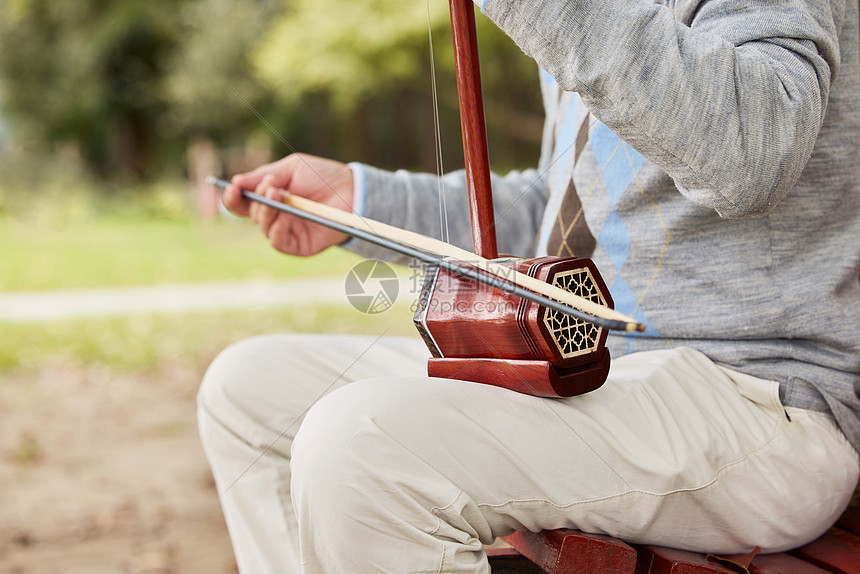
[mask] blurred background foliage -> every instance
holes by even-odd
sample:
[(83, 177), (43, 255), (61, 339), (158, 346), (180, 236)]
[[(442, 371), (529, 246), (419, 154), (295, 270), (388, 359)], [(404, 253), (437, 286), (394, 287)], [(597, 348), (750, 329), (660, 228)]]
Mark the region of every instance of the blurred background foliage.
[[(290, 148), (348, 161), (360, 160), (384, 167), (435, 170), (430, 54), (428, 30), (432, 30), (446, 170), (462, 164), (447, 3), (439, 0), (412, 2), (377, 0), (357, 3), (344, 0), (152, 0), (146, 2), (5, 0), (0, 5), (0, 208), (6, 213), (20, 211), (38, 194), (53, 197), (51, 190), (87, 189), (111, 196), (119, 190), (130, 201), (145, 196), (152, 180), (195, 178), (197, 168), (231, 173), (289, 153)], [(536, 67), (496, 27), (478, 15), (492, 160), (502, 169), (533, 164), (538, 154), (541, 120)]]
[[(19, 0), (0, 0), (0, 293), (234, 280), (278, 279), (324, 275), (341, 279), (357, 258), (335, 249), (307, 262), (274, 254), (254, 226), (219, 213), (218, 194), (200, 182), (210, 172), (227, 176), (296, 151), (393, 168), (436, 171), (432, 77), (436, 77), (445, 171), (457, 170), (463, 163), (448, 7), (446, 0), (364, 0), (150, 0), (146, 2)], [(535, 64), (483, 16), (477, 15), (491, 159), (498, 172), (536, 164), (543, 118)], [(87, 351), (99, 342), (124, 341), (128, 356), (157, 357), (130, 351), (155, 345), (167, 322), (154, 322), (144, 335), (116, 335), (141, 320), (65, 321), (66, 331), (54, 333), (55, 323), (0, 329), (0, 372), (26, 365), (33, 368), (64, 353), (85, 363), (121, 363), (119, 353)], [(162, 320), (192, 325), (198, 336), (189, 336), (208, 356), (229, 341), (219, 336), (231, 329), (210, 329), (202, 315)], [(315, 330), (292, 319), (287, 309), (278, 320), (262, 321), (256, 314), (226, 314), (218, 320), (262, 332), (275, 328)], [(365, 316), (340, 315), (340, 324), (323, 312), (315, 329), (365, 331), (372, 326)], [(77, 337), (82, 325), (102, 325), (102, 336)]]

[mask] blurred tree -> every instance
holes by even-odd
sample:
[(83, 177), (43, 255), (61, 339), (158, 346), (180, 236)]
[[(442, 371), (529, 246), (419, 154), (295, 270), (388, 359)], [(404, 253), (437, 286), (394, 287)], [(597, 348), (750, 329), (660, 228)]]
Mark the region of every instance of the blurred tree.
[(254, 62), (261, 78), (283, 98), (297, 101), (304, 93), (324, 91), (330, 95), (332, 104), (339, 109), (351, 111), (370, 95), (384, 93), (393, 87), (425, 81), (428, 38), (428, 16), (437, 36), (448, 26), (445, 3), (405, 2), (401, 0), (370, 0), (363, 2), (346, 2), (342, 0), (290, 0), (288, 10), (272, 25), (256, 52)]
[[(339, 0), (290, 0), (288, 10), (283, 11), (260, 41), (252, 60), (260, 80), (276, 94), (281, 104), (302, 108), (302, 116), (287, 118), (284, 129), (289, 132), (292, 125), (307, 123), (313, 129), (326, 126), (324, 134), (335, 134), (335, 138), (319, 138), (305, 142), (309, 148), (391, 167), (435, 169), (435, 152), (431, 74), (436, 73), (446, 168), (462, 165), (462, 156), (448, 6), (446, 1), (406, 2), (399, 0), (370, 0), (358, 3)], [(490, 137), (501, 136), (490, 149), (493, 161), (506, 167), (531, 164), (536, 160), (542, 121), (536, 66), (492, 22), (478, 15), (479, 36), (483, 57), (485, 91)], [(432, 33), (436, 59), (435, 70), (431, 70), (428, 31)], [(503, 130), (506, 125), (518, 126), (516, 130)], [(507, 115), (516, 109), (515, 120)]]
[(169, 59), (163, 85), (165, 98), (171, 104), (163, 119), (164, 133), (187, 143), (186, 161), (188, 177), (197, 198), (200, 213), (208, 218), (219, 214), (220, 198), (217, 191), (205, 183), (206, 176), (226, 171), (232, 173), (246, 170), (270, 159), (268, 142), (262, 148), (250, 134), (266, 131), (256, 115), (264, 117), (273, 115), (270, 92), (262, 89), (251, 73), (247, 56), (281, 4), (273, 0), (241, 2), (234, 0), (192, 0), (180, 10), (178, 20), (180, 28), (179, 45)]
[(175, 45), (176, 27), (173, 15), (181, 0), (155, 0), (148, 2), (111, 2), (107, 0), (77, 0), (73, 2), (53, 2), (49, 0), (12, 0), (0, 3), (0, 74), (3, 78), (2, 101), (5, 112), (16, 133), (16, 143), (21, 147), (62, 144), (75, 146), (85, 160), (102, 172), (117, 170), (139, 174), (147, 173), (157, 138), (152, 119), (162, 113), (165, 106), (159, 95), (159, 85), (164, 57)]
[(182, 7), (178, 15), (180, 30), (178, 48), (171, 54), (164, 79), (164, 93), (171, 106), (165, 120), (170, 130), (183, 135), (212, 137), (222, 144), (238, 134), (243, 137), (247, 131), (260, 127), (259, 120), (250, 112), (248, 105), (265, 112), (271, 100), (271, 94), (262, 88), (251, 72), (248, 56), (261, 34), (265, 33), (272, 18), (282, 3), (272, 0), (262, 0), (239, 2), (235, 0), (193, 0)]
[[(201, 157), (201, 173), (217, 163), (218, 150), (228, 148), (226, 172), (264, 159), (260, 144), (280, 156), (294, 149), (389, 167), (436, 169), (428, 28), (432, 28), (446, 169), (462, 164), (449, 21), (445, 0), (427, 2), (323, 0), (154, 0), (148, 2), (1, 0), (0, 7), (0, 103), (16, 146), (35, 158), (35, 151), (61, 152), (61, 162), (79, 156), (99, 174), (150, 176), (185, 164), (188, 157)], [(540, 105), (534, 64), (485, 18), (478, 16), (493, 161), (504, 167), (533, 163), (538, 153)]]

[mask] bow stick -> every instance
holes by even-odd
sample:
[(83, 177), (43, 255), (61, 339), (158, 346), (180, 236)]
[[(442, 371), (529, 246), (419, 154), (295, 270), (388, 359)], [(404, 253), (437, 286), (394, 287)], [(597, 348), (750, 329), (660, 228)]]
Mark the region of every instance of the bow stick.
[[(321, 225), (439, 267), (447, 271), (461, 275), (544, 306), (611, 330), (622, 331), (643, 331), (645, 326), (618, 312), (575, 295), (558, 287), (529, 276), (442, 241), (372, 220), (286, 192), (282, 192), (283, 202), (279, 202), (251, 191), (242, 189), (241, 193), (243, 197), (275, 209)], [(210, 176), (205, 180), (209, 184), (225, 190), (231, 183), (219, 178)], [(452, 255), (463, 262), (454, 262), (442, 254)]]

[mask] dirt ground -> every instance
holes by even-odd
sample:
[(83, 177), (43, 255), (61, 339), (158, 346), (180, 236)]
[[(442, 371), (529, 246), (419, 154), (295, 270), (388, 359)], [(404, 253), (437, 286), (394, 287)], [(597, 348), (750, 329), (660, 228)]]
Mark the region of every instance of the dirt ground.
[(116, 374), (97, 367), (86, 368), (55, 364), (36, 373), (18, 374), (0, 379), (0, 573), (125, 574), (225, 574), (237, 572), (214, 486), (196, 434), (195, 395), (201, 372), (186, 365), (167, 365), (152, 373)]

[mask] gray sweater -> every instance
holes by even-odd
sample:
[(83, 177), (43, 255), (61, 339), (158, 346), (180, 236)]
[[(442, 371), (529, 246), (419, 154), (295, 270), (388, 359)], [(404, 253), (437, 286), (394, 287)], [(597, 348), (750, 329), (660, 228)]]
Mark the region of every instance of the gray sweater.
[[(487, 0), (482, 10), (539, 63), (547, 118), (539, 168), (493, 177), (500, 252), (529, 255), (557, 252), (552, 237), (566, 193), (576, 193), (581, 212), (574, 248), (594, 259), (620, 309), (648, 325), (645, 334), (613, 334), (608, 342), (613, 355), (682, 346), (698, 349), (720, 365), (778, 382), (785, 405), (831, 412), (855, 448), (860, 449), (860, 79), (857, 0), (783, 0), (775, 2), (668, 0)], [(365, 166), (363, 209), (367, 216), (439, 237), (437, 177), (433, 175), (383, 171)], [(462, 172), (444, 176), (452, 243), (467, 247), (471, 243)], [(350, 248), (368, 257), (393, 258), (368, 245), (352, 244)]]

